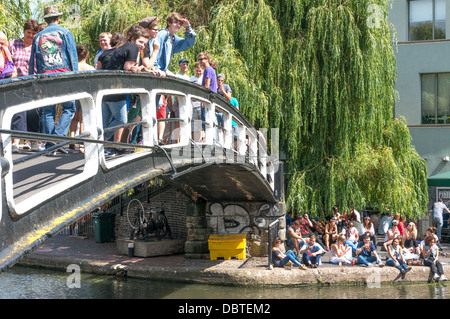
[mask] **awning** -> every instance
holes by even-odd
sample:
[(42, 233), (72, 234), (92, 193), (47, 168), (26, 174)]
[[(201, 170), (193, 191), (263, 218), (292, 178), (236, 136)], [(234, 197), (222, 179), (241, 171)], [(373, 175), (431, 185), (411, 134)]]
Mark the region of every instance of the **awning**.
[(450, 187), (450, 171), (448, 172), (443, 173), (428, 177), (427, 182), (428, 180), (428, 186), (445, 186)]

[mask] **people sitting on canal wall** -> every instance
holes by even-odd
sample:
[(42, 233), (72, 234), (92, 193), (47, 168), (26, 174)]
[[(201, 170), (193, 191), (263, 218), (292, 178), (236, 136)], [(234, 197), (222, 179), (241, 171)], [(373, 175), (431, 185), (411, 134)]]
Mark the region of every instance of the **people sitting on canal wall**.
[(376, 250), (376, 246), (371, 242), (371, 236), (368, 234), (364, 234), (362, 241), (358, 242), (357, 247), (355, 252), (357, 256), (356, 264), (363, 266), (371, 266), (375, 262), (378, 266), (382, 267), (384, 266), (381, 261), (381, 259)]
[(316, 268), (321, 264), (321, 257), (324, 252), (323, 248), (316, 242), (316, 237), (313, 233), (309, 238), (309, 242), (304, 244), (300, 251), (302, 255), (302, 263), (306, 265), (307, 267)]
[(303, 238), (307, 238), (311, 235), (314, 233), (311, 230), (312, 227), (313, 229), (313, 225), (310, 219), (309, 218), (308, 214), (303, 214), (305, 215), (299, 214), (296, 216), (296, 220), (299, 222), (300, 226), (300, 231), (301, 235)]
[(280, 238), (278, 237), (276, 238), (275, 238), (272, 244), (272, 262), (275, 268), (276, 267), (283, 267), (287, 265), (289, 261), (290, 262), (292, 263), (294, 267), (298, 267), (300, 269), (305, 269), (307, 268), (303, 265), (302, 265), (300, 261), (292, 250), (288, 250), (284, 253), (281, 251), (280, 246), (282, 242)]
[(301, 235), (300, 228), (300, 224), (296, 219), (288, 229), (287, 235), (287, 239), (286, 244), (288, 248), (295, 249), (297, 255), (300, 255), (300, 248), (305, 244), (303, 243), (309, 242), (309, 238), (303, 238)]
[(367, 234), (368, 234), (375, 247), (377, 246), (377, 241), (374, 224), (369, 216), (365, 216), (367, 217), (364, 217), (363, 222), (361, 225), (360, 233), (359, 234), (361, 238)]
[(346, 238), (345, 244), (346, 244), (351, 247), (353, 252), (355, 252), (359, 241), (359, 235), (358, 230), (354, 226), (353, 222), (350, 221), (348, 224), (348, 231), (347, 229), (344, 235), (346, 236)]
[(425, 244), (422, 248), (422, 253), (424, 260), (424, 265), (429, 267), (433, 275), (434, 280), (446, 281), (447, 279), (444, 274), (444, 271), (441, 263), (439, 260), (439, 249), (436, 243), (437, 242), (436, 235), (432, 234), (424, 238)]
[(313, 225), (313, 233), (316, 237), (316, 242), (321, 246), (324, 251), (326, 251), (326, 246), (323, 240), (323, 237), (325, 233), (325, 227), (326, 225), (324, 221), (317, 220), (313, 219), (311, 219), (311, 221)]
[(285, 216), (286, 224), (286, 230), (287, 232), (289, 228), (292, 224), (294, 220), (292, 209), (289, 209)]
[(331, 250), (330, 249), (330, 245), (337, 241), (338, 234), (338, 230), (335, 219), (331, 219), (326, 225), (325, 228), (324, 241), (326, 248), (327, 251)]
[(354, 264), (354, 261), (352, 255), (352, 250), (350, 246), (346, 244), (345, 243), (346, 239), (345, 235), (341, 234), (339, 234), (336, 243), (332, 244), (331, 249), (331, 253), (330, 262), (334, 264), (338, 264), (340, 265), (345, 264), (349, 265)]
[(406, 217), (401, 215), (400, 216), (398, 224), (398, 228), (401, 235), (402, 237), (404, 233), (404, 231), (406, 227), (405, 222), (406, 224)]
[(417, 240), (417, 234), (418, 236), (417, 228), (414, 222), (410, 221), (406, 227), (403, 233), (404, 247), (411, 250), (412, 249), (414, 253), (420, 255), (420, 251), (419, 244)]
[(397, 237), (397, 236), (401, 236), (397, 226), (398, 226), (398, 221), (393, 219), (391, 227), (386, 233), (383, 245), (384, 248), (387, 252), (387, 247), (392, 244), (393, 239)]
[(378, 234), (381, 235), (385, 235), (389, 229), (390, 228), (390, 224), (393, 218), (389, 213), (384, 213), (379, 220), (378, 229)]
[(377, 211), (376, 212), (370, 215), (370, 219), (372, 223), (374, 228), (375, 234), (378, 234), (379, 221), (380, 217), (380, 213), (381, 212)]
[(401, 274), (405, 274), (412, 269), (410, 266), (408, 266), (404, 257), (403, 250), (400, 244), (400, 241), (398, 237), (395, 237), (387, 247), (388, 258), (386, 262), (386, 266), (389, 266), (397, 268), (401, 273)]

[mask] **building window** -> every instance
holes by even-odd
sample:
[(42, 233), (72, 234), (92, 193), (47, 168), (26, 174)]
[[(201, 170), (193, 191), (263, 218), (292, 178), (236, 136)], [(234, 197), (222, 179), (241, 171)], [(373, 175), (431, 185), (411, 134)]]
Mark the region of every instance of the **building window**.
[(409, 41), (434, 40), (446, 38), (446, 0), (409, 0)]
[(439, 73), (435, 74), (421, 74), (421, 89), (422, 111), (422, 124), (450, 124), (450, 73)]

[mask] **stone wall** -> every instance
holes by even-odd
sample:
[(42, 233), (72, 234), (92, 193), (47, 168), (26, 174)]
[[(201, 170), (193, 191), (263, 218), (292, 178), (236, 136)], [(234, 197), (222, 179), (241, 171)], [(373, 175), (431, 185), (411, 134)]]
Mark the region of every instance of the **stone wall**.
[[(172, 188), (151, 198), (150, 202), (141, 201), (146, 211), (150, 208), (164, 208), (174, 239), (186, 239), (185, 254), (190, 258), (209, 258), (208, 239), (210, 234), (230, 234), (247, 233), (247, 244), (246, 255), (256, 257), (267, 256), (268, 250), (268, 225), (276, 219), (280, 219), (280, 236), (285, 239), (285, 203), (272, 204), (251, 202), (215, 202), (211, 203), (199, 201), (194, 203), (180, 191)], [(128, 239), (132, 229), (128, 222), (126, 210), (121, 216), (117, 215), (115, 219), (115, 236), (116, 240)]]
[[(173, 188), (170, 188), (169, 190), (154, 197), (149, 202), (145, 201), (141, 201), (144, 207), (144, 210), (147, 211), (151, 208), (158, 209), (163, 208), (172, 232), (173, 238), (180, 239), (184, 239), (187, 237), (186, 216), (186, 205), (189, 201), (187, 196)], [(116, 239), (124, 239), (129, 238), (132, 229), (127, 220), (126, 209), (121, 216), (117, 215), (115, 219), (115, 235)]]
[(209, 204), (207, 208), (207, 224), (211, 234), (230, 234), (247, 233), (247, 255), (252, 256), (265, 256), (268, 252), (268, 226), (275, 220), (280, 219), (280, 229), (279, 234), (284, 240), (285, 236), (285, 207), (284, 203), (273, 204), (252, 202), (215, 202)]

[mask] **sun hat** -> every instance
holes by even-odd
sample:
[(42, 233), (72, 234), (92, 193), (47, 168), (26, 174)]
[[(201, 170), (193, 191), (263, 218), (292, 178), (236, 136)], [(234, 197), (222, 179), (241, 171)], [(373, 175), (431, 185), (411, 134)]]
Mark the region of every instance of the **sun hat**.
[(63, 13), (59, 11), (56, 5), (49, 5), (51, 6), (46, 6), (44, 9), (44, 19), (46, 18), (58, 16), (61, 16)]

